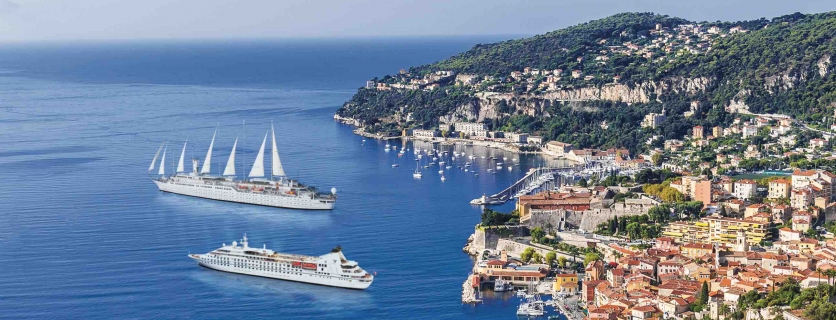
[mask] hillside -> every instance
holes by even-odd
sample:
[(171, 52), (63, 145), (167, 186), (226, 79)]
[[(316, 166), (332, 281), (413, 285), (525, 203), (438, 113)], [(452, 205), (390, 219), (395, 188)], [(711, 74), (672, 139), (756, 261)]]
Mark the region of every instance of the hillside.
[[(655, 135), (668, 139), (681, 138), (694, 125), (727, 125), (735, 116), (731, 113), (784, 113), (815, 124), (833, 114), (836, 88), (831, 57), (836, 49), (836, 12), (807, 15), (797, 13), (776, 18), (736, 22), (697, 22), (649, 13), (624, 13), (529, 38), (479, 45), (470, 50), (442, 61), (374, 79), (374, 87), (362, 88), (337, 111), (337, 115), (357, 119), (368, 132), (398, 132), (405, 128), (431, 128), (457, 121), (485, 122), (494, 130), (527, 132), (585, 147), (625, 146), (636, 152), (648, 148), (644, 141)], [(650, 112), (661, 112), (664, 107), (669, 119), (655, 128), (640, 128), (641, 120)]]

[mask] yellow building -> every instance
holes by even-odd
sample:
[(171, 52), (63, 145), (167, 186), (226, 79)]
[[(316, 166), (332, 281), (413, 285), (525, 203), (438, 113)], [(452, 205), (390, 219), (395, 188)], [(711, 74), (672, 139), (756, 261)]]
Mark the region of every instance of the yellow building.
[(696, 222), (689, 222), (680, 221), (676, 222), (671, 222), (664, 230), (663, 235), (673, 238), (679, 243), (707, 243), (709, 238), (708, 224), (700, 221)]
[(663, 235), (674, 238), (678, 243), (692, 243), (711, 244), (715, 243), (733, 246), (737, 237), (737, 231), (742, 230), (746, 235), (748, 244), (753, 245), (757, 244), (767, 236), (767, 231), (770, 224), (769, 222), (744, 219), (739, 219), (720, 217), (704, 217), (700, 221), (694, 222), (673, 222), (666, 226)]
[(689, 258), (694, 259), (699, 258), (705, 255), (713, 253), (713, 247), (711, 244), (701, 243), (687, 243), (680, 246), (680, 252), (685, 256)]
[[(568, 291), (568, 289), (574, 288), (574, 290), (577, 290), (577, 285), (578, 279), (577, 274), (557, 274), (554, 281), (553, 288), (555, 292)], [(575, 284), (573, 288), (571, 284)]]

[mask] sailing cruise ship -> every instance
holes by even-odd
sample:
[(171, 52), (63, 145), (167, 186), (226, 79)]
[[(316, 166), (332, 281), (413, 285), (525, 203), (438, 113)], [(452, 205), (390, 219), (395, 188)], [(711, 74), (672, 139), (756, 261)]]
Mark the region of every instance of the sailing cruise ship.
[[(217, 129), (214, 134), (202, 166), (198, 172), (198, 159), (192, 159), (193, 168), (191, 173), (184, 173), (184, 162), (187, 140), (182, 149), (175, 174), (166, 176), (165, 172), (166, 144), (162, 145), (155, 155), (148, 170), (153, 171), (162, 150), (162, 156), (159, 162), (159, 177), (152, 180), (161, 191), (190, 196), (225, 201), (258, 205), (298, 209), (329, 210), (334, 208), (336, 201), (336, 189), (332, 188), (330, 194), (318, 192), (315, 188), (303, 185), (297, 181), (287, 178), (279, 158), (274, 129), (271, 124), (271, 131), (266, 133), (247, 180), (236, 180), (235, 161), (238, 138), (234, 142), (227, 164), (221, 176), (210, 175), (212, 155)], [(264, 155), (267, 136), (272, 132), (272, 168), (270, 177), (265, 178)]]
[(236, 240), (230, 245), (223, 244), (220, 248), (205, 254), (189, 254), (189, 257), (197, 261), (199, 265), (216, 270), (242, 274), (328, 286), (362, 290), (368, 288), (373, 281), (374, 276), (360, 268), (355, 261), (347, 260), (338, 246), (329, 253), (319, 256), (312, 256), (278, 253), (266, 248), (252, 248), (248, 246), (248, 240), (245, 234), (240, 244)]

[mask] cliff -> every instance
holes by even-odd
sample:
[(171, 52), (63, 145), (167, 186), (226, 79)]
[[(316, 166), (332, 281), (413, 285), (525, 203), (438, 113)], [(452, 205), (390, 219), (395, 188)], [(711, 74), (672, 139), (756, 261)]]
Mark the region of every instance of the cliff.
[[(836, 52), (836, 12), (819, 14), (794, 14), (774, 18), (731, 23), (692, 22), (677, 18), (647, 13), (625, 13), (528, 38), (481, 45), (450, 58), (378, 80), (375, 88), (363, 88), (336, 113), (340, 116), (355, 119), (369, 132), (397, 132), (406, 128), (430, 128), (459, 121), (485, 122), (491, 130), (526, 132), (574, 144), (579, 147), (603, 147), (624, 146), (639, 152), (648, 137), (679, 138), (695, 125), (712, 126), (730, 124), (729, 112), (781, 113), (800, 118), (818, 119), (836, 110), (836, 78), (831, 56)], [(639, 125), (644, 115), (664, 109), (670, 120), (654, 128), (642, 129)]]

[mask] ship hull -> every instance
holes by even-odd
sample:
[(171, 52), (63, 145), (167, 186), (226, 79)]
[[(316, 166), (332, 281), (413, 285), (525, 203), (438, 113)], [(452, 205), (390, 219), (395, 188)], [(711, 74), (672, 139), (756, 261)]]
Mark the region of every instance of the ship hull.
[(222, 201), (274, 207), (311, 210), (331, 210), (335, 207), (335, 202), (301, 196), (284, 196), (263, 194), (237, 191), (230, 187), (222, 186), (208, 186), (195, 183), (178, 183), (153, 180), (160, 191), (189, 196)]
[(312, 273), (290, 274), (286, 273), (255, 270), (223, 265), (214, 264), (196, 255), (190, 257), (198, 262), (199, 265), (206, 268), (219, 271), (280, 280), (291, 281), (318, 285), (359, 290), (367, 289), (371, 284), (371, 281), (363, 282), (357, 280), (345, 279), (333, 276), (325, 276)]

